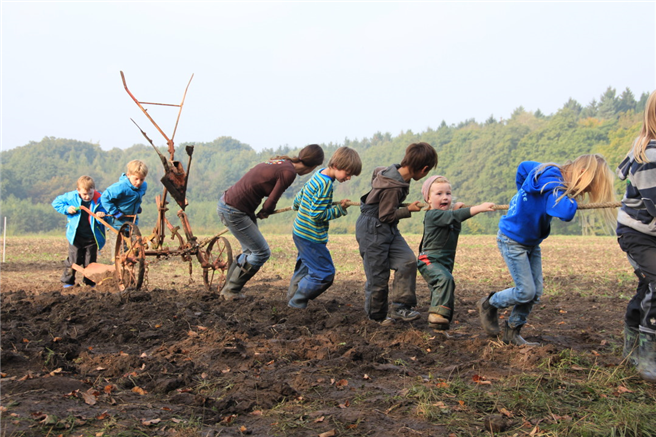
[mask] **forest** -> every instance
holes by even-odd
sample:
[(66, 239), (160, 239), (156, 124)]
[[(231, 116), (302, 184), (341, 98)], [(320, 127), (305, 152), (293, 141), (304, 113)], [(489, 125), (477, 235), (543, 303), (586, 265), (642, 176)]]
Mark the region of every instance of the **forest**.
[[(340, 144), (321, 144), (326, 153), (325, 165), (337, 147), (347, 146), (357, 150), (363, 161), (363, 174), (335, 187), (335, 200), (346, 198), (357, 202), (369, 189), (372, 170), (376, 167), (400, 162), (408, 143), (423, 141), (430, 143), (438, 152), (439, 162), (434, 174), (444, 175), (452, 182), (454, 199), (469, 205), (487, 201), (506, 205), (515, 192), (515, 173), (518, 163), (527, 160), (562, 163), (585, 153), (601, 153), (614, 169), (628, 151), (642, 124), (642, 112), (649, 94), (645, 92), (638, 97), (628, 88), (619, 94), (610, 86), (596, 99), (584, 106), (571, 98), (553, 114), (544, 114), (538, 109), (530, 111), (520, 106), (506, 119), (492, 115), (483, 122), (470, 119), (451, 125), (436, 120), (437, 129), (429, 128), (422, 132), (374, 133), (370, 138), (346, 139)], [(143, 159), (151, 170), (147, 178), (148, 188), (139, 225), (146, 235), (156, 220), (155, 196), (162, 193), (163, 166), (151, 145), (144, 141), (125, 149), (104, 150), (97, 144), (71, 139), (46, 137), (0, 153), (2, 176), (0, 182), (1, 215), (7, 219), (8, 236), (31, 234), (64, 234), (66, 218), (53, 210), (51, 203), (56, 196), (75, 189), (75, 182), (80, 175), (86, 174), (94, 178), (98, 190), (102, 190), (118, 180), (130, 160)], [(306, 144), (301, 144), (257, 151), (236, 139), (224, 136), (207, 143), (184, 143), (176, 145), (175, 158), (187, 166), (186, 146), (194, 145), (187, 192), (188, 206), (186, 210), (195, 233), (201, 235), (212, 234), (223, 227), (216, 214), (216, 204), (220, 195), (253, 166), (274, 156), (285, 155), (293, 156)], [(609, 233), (596, 227), (592, 211), (583, 211), (573, 223), (553, 222), (553, 233), (571, 235)], [(463, 224), (463, 234), (495, 234), (501, 212), (477, 215)], [(291, 233), (292, 211), (272, 216), (259, 224), (264, 233)], [(353, 233), (358, 213), (357, 207), (351, 207), (347, 216), (331, 223), (331, 234)], [(399, 225), (403, 233), (422, 233), (422, 212)], [(298, 178), (278, 204), (278, 208), (290, 206), (294, 195), (309, 176)], [(408, 201), (421, 200), (421, 181), (412, 183)], [(176, 226), (178, 207), (172, 199), (168, 219)], [(618, 201), (623, 185), (617, 180)], [(162, 145), (161, 152), (168, 157), (167, 149)]]

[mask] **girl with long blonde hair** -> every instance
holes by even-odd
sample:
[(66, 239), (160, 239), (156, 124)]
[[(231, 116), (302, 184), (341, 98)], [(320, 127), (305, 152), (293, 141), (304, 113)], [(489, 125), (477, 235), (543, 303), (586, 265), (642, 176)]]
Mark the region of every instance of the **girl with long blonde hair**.
[[(613, 182), (614, 176), (605, 159), (599, 155), (583, 155), (562, 165), (550, 163), (543, 164), (532, 161), (521, 162), (516, 173), (517, 192), (510, 202), (508, 213), (500, 219), (497, 240), (498, 246), (516, 286), (483, 297), (477, 304), (482, 326), (489, 335), (495, 336), (502, 332), (503, 343), (518, 345), (529, 344), (520, 334), (521, 327), (525, 324), (534, 304), (539, 301), (543, 291), (543, 281), (540, 243), (550, 234), (552, 217), (556, 217), (564, 221), (570, 221), (574, 218), (579, 202), (609, 202), (614, 200)], [(497, 309), (513, 306), (512, 312), (502, 328), (499, 327)], [(614, 222), (614, 216), (606, 214), (607, 223)]]
[(638, 286), (635, 295), (628, 304), (625, 316), (624, 333), (624, 356), (630, 363), (637, 365), (638, 371), (642, 378), (649, 381), (656, 381), (656, 91), (650, 95), (645, 109), (643, 126), (630, 151), (618, 167), (617, 172), (620, 179), (627, 181), (626, 190), (617, 219), (617, 232), (619, 246), (626, 253), (638, 279)]

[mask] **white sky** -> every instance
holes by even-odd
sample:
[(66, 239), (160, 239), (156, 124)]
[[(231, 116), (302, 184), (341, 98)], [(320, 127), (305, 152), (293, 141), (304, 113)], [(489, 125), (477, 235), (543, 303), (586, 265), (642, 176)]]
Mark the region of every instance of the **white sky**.
[[(548, 2), (390, 3), (374, 2), (2, 2), (2, 150), (9, 149), (51, 136), (99, 143), (104, 150), (146, 142), (129, 118), (133, 118), (159, 146), (165, 142), (123, 89), (119, 71), (124, 71), (130, 89), (139, 100), (179, 104), (190, 76), (194, 73), (174, 142), (207, 142), (228, 135), (257, 149), (288, 144), (292, 147), (370, 137), (378, 131), (395, 135), (409, 129), (416, 132), (473, 118), (480, 122), (491, 116), (507, 118), (517, 106), (549, 114), (558, 110), (571, 96), (585, 106), (612, 85), (619, 94), (628, 86), (637, 97), (656, 88), (656, 3)], [(177, 109), (149, 107), (152, 115), (168, 135), (172, 134)]]

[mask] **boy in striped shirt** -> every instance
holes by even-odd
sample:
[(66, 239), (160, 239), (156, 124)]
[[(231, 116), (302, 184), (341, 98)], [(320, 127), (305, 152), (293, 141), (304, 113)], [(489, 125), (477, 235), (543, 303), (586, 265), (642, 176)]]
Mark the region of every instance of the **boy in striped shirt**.
[(331, 255), (327, 248), (329, 221), (347, 214), (348, 199), (341, 200), (339, 204), (333, 206), (333, 189), (334, 181), (345, 182), (360, 174), (362, 165), (359, 155), (356, 151), (347, 147), (341, 147), (336, 150), (327, 167), (319, 170), (308, 180), (296, 196), (293, 203), (293, 209), (298, 211), (293, 226), (293, 239), (298, 251), (298, 257), (287, 295), (290, 307), (303, 309), (307, 307), (308, 301), (316, 298), (332, 285), (335, 274), (335, 268)]

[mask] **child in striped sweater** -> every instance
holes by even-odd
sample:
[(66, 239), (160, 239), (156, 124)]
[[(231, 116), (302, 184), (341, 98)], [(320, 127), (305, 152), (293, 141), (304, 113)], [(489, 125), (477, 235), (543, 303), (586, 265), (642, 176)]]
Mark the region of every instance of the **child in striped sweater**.
[(335, 274), (335, 268), (331, 255), (327, 248), (329, 221), (347, 214), (349, 199), (343, 199), (338, 205), (333, 205), (333, 189), (334, 181), (345, 182), (360, 174), (362, 165), (359, 155), (356, 151), (347, 147), (339, 147), (331, 158), (327, 167), (319, 170), (304, 185), (294, 199), (293, 209), (298, 211), (293, 226), (293, 239), (298, 251), (297, 261), (287, 295), (290, 307), (303, 309), (307, 307), (308, 301), (316, 298), (332, 285)]

